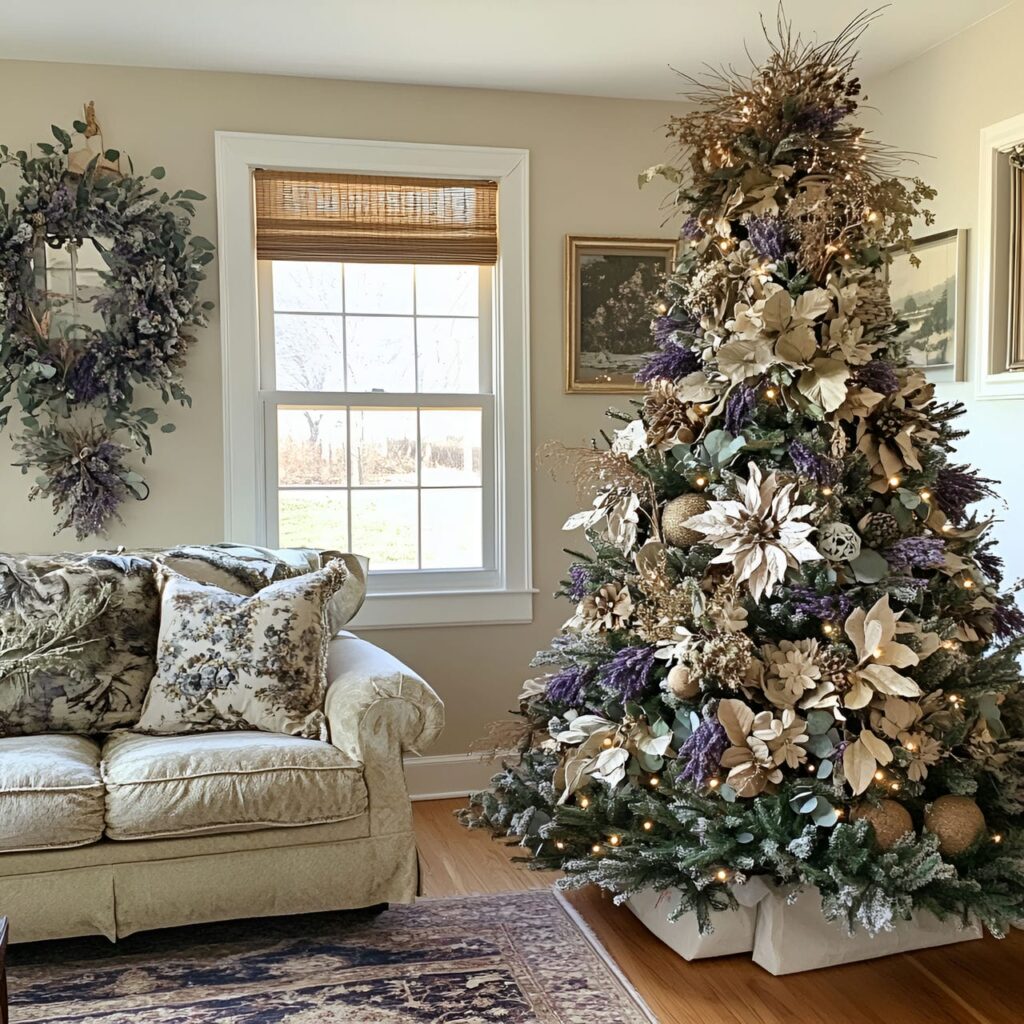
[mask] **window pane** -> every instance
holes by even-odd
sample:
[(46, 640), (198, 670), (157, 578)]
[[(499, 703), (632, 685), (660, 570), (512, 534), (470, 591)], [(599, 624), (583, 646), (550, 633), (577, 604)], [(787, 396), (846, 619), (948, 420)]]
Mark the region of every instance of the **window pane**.
[(421, 411), (420, 432), (423, 485), (479, 485), (481, 481), (481, 409), (455, 409), (449, 410), (425, 409)]
[(342, 312), (342, 272), (340, 263), (287, 261), (272, 261), (272, 268), (274, 309), (300, 312)]
[(416, 313), (423, 315), (458, 316), (477, 317), (479, 312), (479, 268), (475, 266), (419, 265), (416, 269)]
[(419, 390), (423, 392), (442, 392), (475, 393), (479, 391), (479, 320), (473, 319), (441, 318), (417, 318), (417, 343)]
[(386, 391), (415, 392), (415, 353), (413, 319), (409, 317), (357, 317), (345, 317), (348, 367), (348, 391)]
[(421, 492), (422, 510), (422, 568), (427, 569), (454, 568), (474, 568), (482, 566), (482, 508), (481, 489), (425, 489)]
[(293, 314), (275, 314), (276, 381), (277, 390), (322, 391), (344, 391), (342, 321), (341, 317)]
[(412, 314), (413, 310), (413, 267), (409, 265), (345, 263), (345, 308), (348, 313)]
[(347, 519), (347, 490), (279, 490), (279, 546), (286, 546), (312, 547), (345, 551), (349, 550)]
[(346, 456), (346, 411), (317, 408), (302, 409), (283, 408), (278, 410), (278, 482), (283, 485), (310, 485), (314, 484), (345, 485), (347, 481)]
[(352, 551), (370, 557), (371, 570), (392, 569), (417, 569), (417, 492), (413, 490), (363, 490), (352, 492)]
[(415, 486), (417, 482), (416, 458), (417, 454), (416, 411), (411, 409), (394, 410), (388, 409), (353, 409), (351, 413), (352, 481), (354, 486)]

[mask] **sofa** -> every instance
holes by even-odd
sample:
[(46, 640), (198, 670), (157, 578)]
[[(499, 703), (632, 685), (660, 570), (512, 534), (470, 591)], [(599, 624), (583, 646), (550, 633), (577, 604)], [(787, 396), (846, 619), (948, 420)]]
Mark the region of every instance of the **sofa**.
[(443, 704), (427, 684), (394, 656), (343, 630), (328, 642), (325, 708), (329, 741), (248, 729), (151, 736), (121, 726), (106, 733), (53, 731), (0, 735), (0, 914), (10, 918), (12, 942), (99, 934), (114, 940), (142, 930), (203, 922), (412, 902), (418, 891), (418, 868), (410, 804), (403, 772), (403, 755), (427, 749), (443, 727)]

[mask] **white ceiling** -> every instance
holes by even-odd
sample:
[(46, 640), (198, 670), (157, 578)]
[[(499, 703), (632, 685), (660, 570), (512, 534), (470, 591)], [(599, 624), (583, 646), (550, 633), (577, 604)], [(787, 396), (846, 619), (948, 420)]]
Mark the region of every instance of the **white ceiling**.
[[(763, 52), (757, 12), (774, 22), (776, 0), (98, 0), (5, 0), (0, 35), (0, 58), (266, 73), (348, 79), (673, 100), (682, 87), (670, 67), (693, 72), (705, 61), (745, 64), (744, 39), (756, 56)], [(863, 39), (862, 77), (869, 78), (915, 57), (1007, 5), (1007, 0), (895, 0)], [(786, 0), (786, 13), (805, 36), (826, 39), (873, 0)]]

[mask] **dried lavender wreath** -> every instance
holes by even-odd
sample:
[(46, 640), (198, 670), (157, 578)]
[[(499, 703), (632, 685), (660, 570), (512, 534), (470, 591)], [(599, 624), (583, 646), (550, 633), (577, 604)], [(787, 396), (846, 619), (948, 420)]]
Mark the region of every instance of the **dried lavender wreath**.
[[(137, 391), (156, 391), (164, 403), (192, 404), (181, 377), (195, 328), (206, 326), (211, 303), (197, 297), (215, 248), (207, 239), (191, 235), (191, 219), (203, 194), (187, 189), (168, 194), (152, 183), (166, 174), (161, 166), (139, 176), (126, 156), (127, 175), (111, 169), (120, 164), (121, 154), (113, 149), (96, 155), (79, 174), (73, 169), (75, 150), (71, 132), (52, 126), (55, 143), (38, 143), (36, 157), (0, 144), (0, 167), (15, 168), (21, 180), (12, 202), (0, 189), (0, 404), (0, 431), (5, 427), (15, 404), (20, 408), (20, 430), (11, 440), (23, 473), (37, 472), (29, 499), (47, 498), (61, 520), (55, 533), (72, 526), (79, 540), (104, 532), (125, 500), (148, 497), (148, 486), (127, 461), (132, 454), (152, 455), (151, 428), (160, 420), (155, 408), (137, 405)], [(59, 297), (48, 291), (44, 267), (46, 248), (75, 250), (88, 240), (97, 247), (105, 267), (98, 275), (103, 287), (92, 301), (93, 325), (62, 317)], [(89, 125), (76, 120), (73, 132), (88, 135)], [(165, 421), (160, 430), (172, 432), (175, 425)]]

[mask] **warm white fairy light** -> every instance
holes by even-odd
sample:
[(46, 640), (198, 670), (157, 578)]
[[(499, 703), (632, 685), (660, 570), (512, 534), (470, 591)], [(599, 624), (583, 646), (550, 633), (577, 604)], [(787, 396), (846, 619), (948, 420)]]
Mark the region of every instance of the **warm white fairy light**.
[(720, 782), (719, 778), (711, 778), (708, 783), (710, 789), (715, 789), (719, 786)]
[(619, 846), (621, 843), (621, 836), (617, 834), (613, 834), (608, 837), (608, 844), (612, 846)]
[(590, 802), (589, 798), (585, 795), (578, 798), (578, 806), (585, 809), (589, 806)]
[(889, 487), (894, 489), (899, 487), (901, 483), (900, 477), (894, 475), (894, 476), (889, 477), (888, 482)]
[(829, 486), (825, 486), (821, 488), (821, 494), (827, 497), (833, 495), (833, 488)]
[(650, 776), (649, 782), (650, 786), (655, 787), (659, 787), (661, 779), (656, 775)]
[(643, 821), (642, 827), (644, 831), (651, 831), (654, 827), (654, 822), (650, 820)]

